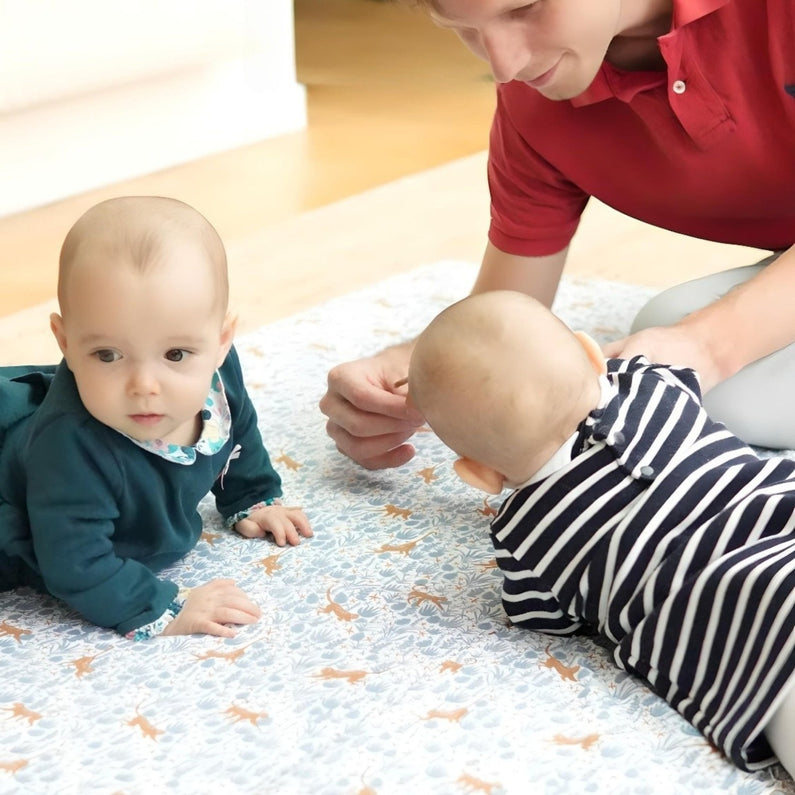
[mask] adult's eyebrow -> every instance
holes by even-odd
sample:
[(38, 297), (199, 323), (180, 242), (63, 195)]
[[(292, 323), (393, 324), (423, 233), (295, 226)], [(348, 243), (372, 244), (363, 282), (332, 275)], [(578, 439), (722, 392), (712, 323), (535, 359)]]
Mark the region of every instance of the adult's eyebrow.
[[(467, 21), (464, 19), (456, 17), (444, 11), (440, 6), (439, 0), (426, 0), (426, 4), (433, 19), (438, 25), (443, 26), (447, 25), (454, 26), (459, 23)], [(519, 0), (504, 0), (500, 8), (492, 9), (494, 16), (500, 16), (525, 5), (532, 5), (535, 0), (529, 0), (525, 3), (519, 2)]]

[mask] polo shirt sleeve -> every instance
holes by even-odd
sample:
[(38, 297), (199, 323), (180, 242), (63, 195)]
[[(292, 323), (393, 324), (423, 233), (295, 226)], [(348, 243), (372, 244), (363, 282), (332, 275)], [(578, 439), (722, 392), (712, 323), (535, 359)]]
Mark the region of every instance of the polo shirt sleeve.
[[(521, 118), (523, 125), (553, 123), (544, 119), (541, 105), (535, 119), (525, 108), (521, 115), (512, 112), (512, 105), (527, 97), (509, 84), (498, 87), (497, 106), (490, 134), (488, 169), (488, 180), (491, 199), (491, 217), (488, 239), (502, 252), (524, 256), (547, 256), (563, 250), (571, 241), (589, 197), (539, 154), (529, 140), (530, 129), (523, 131), (517, 119)], [(598, 156), (591, 153), (583, 153), (584, 157)]]
[(125, 487), (122, 467), (105, 439), (99, 438), (89, 422), (81, 423), (67, 416), (53, 421), (39, 431), (31, 441), (27, 457), (28, 483), (28, 510), (35, 557), (47, 590), (95, 625), (112, 628), (123, 634), (161, 617), (178, 592), (176, 584), (159, 579), (144, 565), (132, 559), (117, 556), (114, 546), (114, 527), (119, 515), (119, 496)]
[(249, 509), (253, 506), (282, 496), (281, 479), (273, 467), (259, 431), (257, 413), (246, 389), (237, 351), (232, 348), (220, 371), (231, 413), (231, 436), (233, 451), (228, 460), (223, 475), (216, 480), (211, 489), (216, 499), (216, 507), (225, 520), (238, 513)]

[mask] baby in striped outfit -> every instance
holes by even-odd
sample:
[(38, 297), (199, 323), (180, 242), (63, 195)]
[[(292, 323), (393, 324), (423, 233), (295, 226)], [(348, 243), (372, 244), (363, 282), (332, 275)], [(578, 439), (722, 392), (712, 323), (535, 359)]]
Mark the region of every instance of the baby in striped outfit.
[(454, 469), (469, 484), (494, 494), (511, 489), (491, 525), (491, 537), (503, 576), (503, 605), (514, 624), (550, 634), (598, 634), (612, 642), (616, 664), (642, 679), (743, 770), (756, 770), (779, 760), (795, 778), (795, 500), (795, 462), (785, 458), (762, 458), (703, 410), (698, 378), (691, 369), (651, 364), (643, 358), (605, 360), (599, 346), (585, 334), (573, 332), (542, 305), (522, 293), (498, 291), (470, 296), (442, 312), (419, 337), (408, 370), (409, 398), (443, 442), (459, 456)]

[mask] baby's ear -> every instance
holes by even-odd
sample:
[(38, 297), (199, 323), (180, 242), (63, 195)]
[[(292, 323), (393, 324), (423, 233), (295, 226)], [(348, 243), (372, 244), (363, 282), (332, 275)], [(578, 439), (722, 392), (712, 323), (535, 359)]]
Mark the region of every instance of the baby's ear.
[(228, 312), (225, 317), (221, 331), (219, 360), (216, 366), (220, 367), (229, 352), (234, 340), (238, 321), (238, 314), (235, 312)]
[(503, 489), (505, 479), (502, 474), (487, 466), (468, 458), (463, 457), (454, 462), (454, 469), (458, 476), (467, 484), (491, 494), (499, 494)]
[(601, 348), (586, 332), (580, 331), (575, 331), (574, 334), (583, 347), (587, 355), (597, 374), (602, 375), (607, 373), (606, 363), (604, 354)]
[(51, 313), (50, 318), (50, 327), (52, 332), (63, 355), (65, 356), (67, 351), (67, 341), (63, 319), (58, 313)]

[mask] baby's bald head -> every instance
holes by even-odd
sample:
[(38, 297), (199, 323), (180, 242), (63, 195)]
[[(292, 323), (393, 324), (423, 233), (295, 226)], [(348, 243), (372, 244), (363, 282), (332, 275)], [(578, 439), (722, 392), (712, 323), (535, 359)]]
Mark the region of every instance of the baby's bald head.
[(228, 301), (228, 282), (226, 252), (218, 233), (202, 214), (185, 203), (171, 198), (151, 196), (130, 196), (110, 199), (97, 204), (82, 215), (69, 231), (62, 246), (59, 260), (58, 297), (62, 315), (68, 313), (70, 293), (76, 271), (82, 268), (112, 268), (126, 266), (143, 273), (156, 266), (180, 247), (189, 255), (184, 258), (187, 279), (196, 276), (196, 268), (207, 268), (214, 291), (214, 303), (222, 317), (226, 312)]
[(524, 294), (508, 291), (496, 291), (469, 296), (439, 314), (420, 336), (413, 351), (408, 378), (410, 398), (439, 437), (458, 454), (487, 465), (510, 477), (525, 466), (528, 457), (548, 448), (550, 456), (595, 405), (594, 384), (598, 383), (593, 364), (577, 337), (543, 305)]

